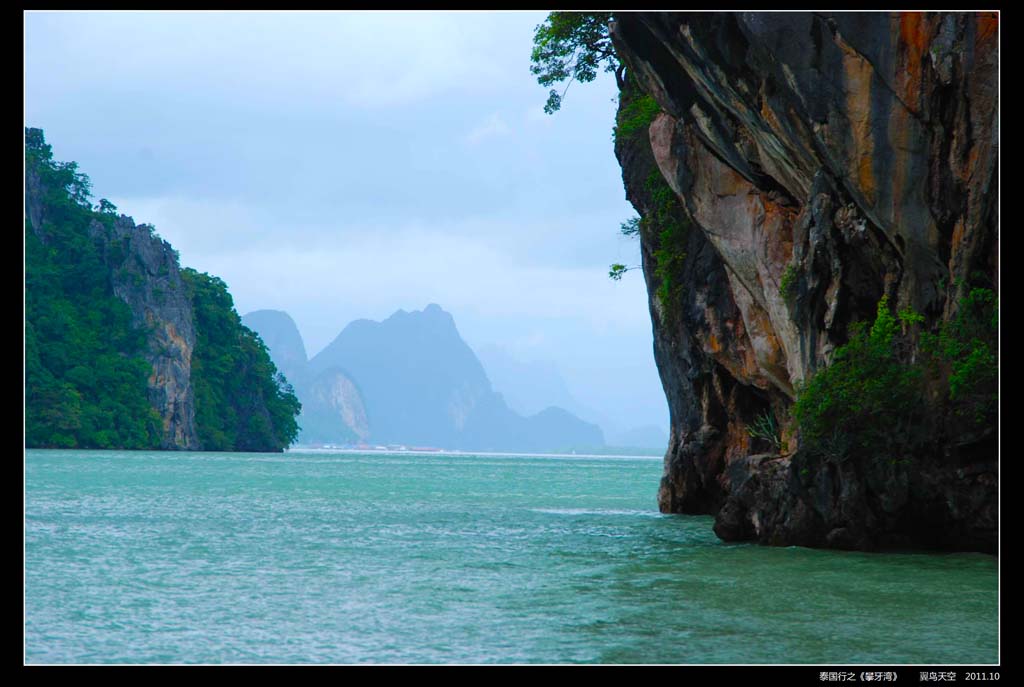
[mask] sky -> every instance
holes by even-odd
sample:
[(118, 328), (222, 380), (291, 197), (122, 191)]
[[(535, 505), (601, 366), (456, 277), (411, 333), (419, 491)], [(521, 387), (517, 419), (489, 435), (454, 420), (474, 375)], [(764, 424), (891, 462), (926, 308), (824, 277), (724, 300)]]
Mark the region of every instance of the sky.
[(544, 12), (25, 12), (25, 125), (42, 128), (57, 160), (73, 160), (91, 177), (95, 199), (107, 198), (138, 222), (149, 223), (180, 252), (182, 264), (225, 279), (240, 315), (258, 309), (285, 310), (295, 319), (311, 357), (328, 344), (350, 320), (382, 320), (398, 309), (419, 310), (434, 301), (451, 313), (470, 347), (497, 346), (523, 362), (551, 363), (563, 375), (571, 393), (602, 417), (606, 432), (644, 425), (668, 426), (667, 407), (653, 359), (651, 324), (642, 276), (635, 270), (616, 283), (607, 277), (610, 263), (639, 264), (639, 245), (619, 234), (619, 223), (635, 215), (625, 196), (611, 141), (616, 90), (609, 73), (590, 84), (572, 83), (557, 114), (543, 113), (547, 92), (528, 71), (533, 32)]

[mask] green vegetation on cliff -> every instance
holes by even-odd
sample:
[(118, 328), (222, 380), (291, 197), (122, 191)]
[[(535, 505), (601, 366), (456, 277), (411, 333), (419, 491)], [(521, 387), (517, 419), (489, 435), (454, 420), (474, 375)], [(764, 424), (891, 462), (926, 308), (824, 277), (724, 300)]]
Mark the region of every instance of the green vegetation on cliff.
[(870, 329), (862, 322), (854, 325), (849, 342), (835, 351), (831, 364), (817, 372), (800, 391), (794, 410), (800, 430), (802, 444), (815, 452), (841, 459), (852, 453), (887, 451), (905, 453), (922, 441), (921, 430), (926, 426), (922, 371), (919, 366), (905, 364), (900, 355), (900, 344), (906, 344), (900, 333), (900, 325), (890, 309), (886, 296), (878, 303), (876, 319)]
[(32, 447), (117, 448), (134, 449), (159, 445), (160, 419), (147, 400), (147, 378), (152, 370), (143, 357), (147, 332), (132, 327), (130, 308), (113, 294), (108, 272), (96, 242), (90, 237), (89, 226), (93, 221), (110, 222), (110, 213), (94, 211), (89, 202), (89, 179), (77, 171), (77, 164), (54, 162), (51, 149), (39, 129), (26, 129), (26, 175), (40, 185), (45, 213), (38, 235), (26, 219), (25, 242), (25, 445)]
[(645, 182), (645, 189), (649, 195), (652, 207), (641, 221), (645, 226), (649, 225), (658, 236), (657, 246), (653, 253), (656, 261), (655, 274), (660, 281), (657, 294), (663, 306), (671, 312), (678, 307), (683, 282), (682, 273), (686, 256), (686, 244), (688, 237), (688, 226), (686, 217), (674, 192), (665, 181), (658, 169), (653, 169)]
[(878, 303), (876, 319), (869, 329), (864, 322), (854, 325), (849, 343), (836, 349), (831, 364), (813, 375), (799, 392), (793, 411), (799, 426), (802, 444), (813, 452), (840, 460), (854, 454), (894, 459), (912, 455), (942, 439), (984, 435), (996, 426), (998, 398), (998, 300), (992, 290), (975, 288), (959, 304), (956, 315), (935, 333), (915, 331), (924, 324), (924, 317), (906, 308), (894, 316), (885, 297)]
[(187, 268), (181, 273), (191, 292), (196, 330), (196, 343), (192, 358), (192, 382), (195, 400), (197, 433), (205, 450), (276, 451), (288, 446), (297, 437), (298, 427), (295, 418), (301, 407), (290, 386), (277, 371), (262, 340), (241, 322), (225, 283), (219, 278)]
[(646, 135), (650, 125), (661, 110), (654, 98), (646, 94), (641, 94), (636, 97), (623, 101), (617, 113), (616, 124), (613, 133), (613, 140), (623, 139), (639, 134)]
[(955, 316), (941, 327), (937, 334), (921, 333), (922, 351), (928, 356), (927, 364), (932, 375), (945, 380), (942, 390), (948, 389), (948, 400), (955, 415), (970, 426), (978, 427), (994, 426), (998, 413), (998, 297), (992, 290), (985, 288), (972, 288), (961, 301)]

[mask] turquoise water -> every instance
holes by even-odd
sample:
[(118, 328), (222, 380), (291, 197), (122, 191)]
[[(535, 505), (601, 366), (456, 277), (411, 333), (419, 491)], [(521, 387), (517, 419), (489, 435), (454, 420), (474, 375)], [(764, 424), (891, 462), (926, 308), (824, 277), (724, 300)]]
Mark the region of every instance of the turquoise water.
[(25, 537), (25, 656), (28, 663), (531, 663), (995, 663), (998, 659), (997, 559), (979, 554), (870, 554), (724, 544), (714, 537), (711, 517), (660, 516), (653, 501), (661, 471), (661, 459), (332, 453), (230, 454), (27, 450), (26, 456)]

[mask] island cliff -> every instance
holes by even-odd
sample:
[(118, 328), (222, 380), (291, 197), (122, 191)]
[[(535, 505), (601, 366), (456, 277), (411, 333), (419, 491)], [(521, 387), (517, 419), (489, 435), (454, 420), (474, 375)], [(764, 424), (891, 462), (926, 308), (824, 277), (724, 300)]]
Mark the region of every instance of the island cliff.
[(147, 224), (137, 224), (104, 199), (94, 208), (90, 201), (90, 181), (73, 162), (57, 162), (40, 129), (25, 130), (26, 447), (209, 450), (280, 451), (295, 438), (298, 402), (272, 364), (262, 341), (241, 323), (225, 284), (215, 277), (179, 267), (178, 253)]
[[(935, 391), (919, 425), (931, 436), (898, 449), (814, 451), (794, 412), (802, 391), (863, 329), (895, 309), (903, 313), (900, 361), (919, 364), (925, 349), (907, 333), (908, 324), (933, 337), (959, 326), (968, 301), (998, 291), (997, 17), (992, 14), (910, 13), (620, 13), (609, 24), (610, 36), (624, 70), (615, 144), (628, 198), (642, 217), (637, 225), (654, 333), (654, 352), (671, 412), (671, 433), (658, 500), (663, 512), (714, 514), (716, 533), (724, 539), (838, 548), (925, 547), (996, 552), (998, 537), (998, 448), (994, 414), (979, 428)], [(905, 432), (893, 417), (891, 433)]]

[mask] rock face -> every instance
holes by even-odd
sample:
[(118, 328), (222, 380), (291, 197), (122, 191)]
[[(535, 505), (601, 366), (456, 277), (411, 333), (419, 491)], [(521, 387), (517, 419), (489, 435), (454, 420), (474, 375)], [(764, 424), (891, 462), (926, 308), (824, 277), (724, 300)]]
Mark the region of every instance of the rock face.
[(311, 380), (298, 387), (303, 404), (303, 412), (299, 419), (301, 430), (300, 439), (305, 442), (322, 443), (366, 442), (371, 436), (366, 410), (359, 390), (355, 383), (345, 371), (338, 368), (329, 368), (322, 371)]
[(114, 294), (128, 305), (132, 313), (133, 325), (148, 330), (146, 359), (153, 367), (148, 382), (149, 401), (161, 416), (163, 431), (161, 449), (200, 450), (200, 445), (195, 426), (195, 409), (190, 381), (192, 353), (195, 345), (192, 305), (180, 274), (177, 255), (170, 244), (156, 236), (148, 225), (136, 226), (131, 217), (120, 215), (109, 232), (100, 222), (94, 220), (90, 226), (90, 234), (102, 247), (104, 259), (110, 269)]
[[(923, 314), (930, 324), (951, 319), (972, 278), (998, 288), (997, 173), (997, 24), (993, 14), (901, 13), (700, 13), (622, 13), (611, 26), (612, 39), (637, 91), (651, 95), (662, 110), (643, 135), (616, 140), (627, 196), (644, 218), (671, 212), (681, 227), (684, 261), (673, 278), (677, 290), (667, 299), (657, 258), (666, 237), (641, 224), (641, 247), (655, 336), (655, 355), (670, 407), (671, 432), (658, 503), (664, 512), (717, 514), (716, 532), (725, 539), (836, 547), (921, 546), (995, 551), (997, 539), (997, 463), (995, 439), (952, 448), (930, 465), (872, 467), (864, 463), (799, 467), (791, 455), (762, 455), (769, 447), (746, 431), (764, 411), (786, 419), (800, 383), (828, 362), (833, 351), (848, 340), (852, 323), (871, 320), (881, 296)], [(795, 424), (788, 419), (782, 429), (783, 442), (796, 447)], [(651, 182), (651, 173), (673, 193), (669, 205)]]
[(453, 446), (452, 438), (464, 429), (469, 414), (491, 391), (485, 372), (472, 351), (460, 337), (451, 315), (432, 303), (422, 311), (407, 312), (400, 310), (384, 321), (357, 320), (347, 325), (334, 341), (310, 361), (310, 373), (318, 374), (331, 367), (346, 370), (355, 377), (364, 396), (375, 441), (383, 443), (408, 443), (435, 446)]

